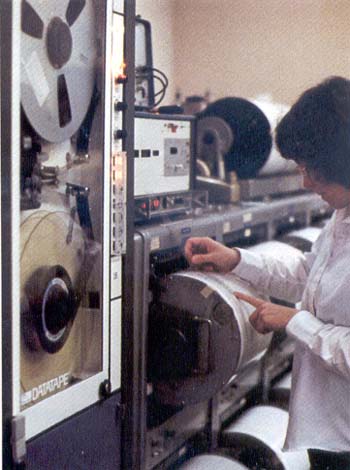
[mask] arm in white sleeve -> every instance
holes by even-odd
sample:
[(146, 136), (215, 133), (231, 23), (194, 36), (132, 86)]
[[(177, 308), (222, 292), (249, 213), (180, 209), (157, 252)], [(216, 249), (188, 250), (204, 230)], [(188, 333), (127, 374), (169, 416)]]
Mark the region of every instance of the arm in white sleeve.
[(303, 293), (308, 275), (320, 249), (324, 240), (328, 236), (332, 226), (329, 223), (323, 230), (313, 246), (311, 252), (302, 254), (301, 252), (299, 256), (278, 258), (270, 255), (257, 254), (247, 250), (239, 249), (241, 256), (241, 260), (233, 272), (241, 278), (253, 284), (256, 289), (265, 294), (276, 298), (286, 300), (293, 303), (300, 301)]
[(332, 324), (324, 323), (309, 312), (305, 311), (299, 311), (288, 323), (286, 329), (287, 333), (302, 344), (324, 362), (325, 367), (335, 371), (348, 379), (350, 378), (350, 328), (343, 326), (335, 326)]
[(247, 250), (239, 249), (241, 256), (241, 261), (233, 272), (241, 278), (250, 282), (259, 291), (270, 296), (289, 301), (294, 303), (299, 301), (302, 295), (310, 268), (315, 257), (315, 253), (309, 253), (293, 258), (286, 259), (281, 260), (270, 256), (258, 255)]

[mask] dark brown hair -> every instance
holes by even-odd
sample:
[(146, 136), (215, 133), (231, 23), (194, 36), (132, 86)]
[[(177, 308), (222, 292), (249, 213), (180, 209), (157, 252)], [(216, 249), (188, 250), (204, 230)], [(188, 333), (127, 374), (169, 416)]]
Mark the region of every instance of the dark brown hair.
[(341, 77), (330, 77), (318, 85), (305, 91), (277, 126), (276, 131), (276, 144), (282, 156), (287, 159), (292, 159), (304, 165), (308, 169), (327, 181), (337, 183), (350, 189), (350, 81)]

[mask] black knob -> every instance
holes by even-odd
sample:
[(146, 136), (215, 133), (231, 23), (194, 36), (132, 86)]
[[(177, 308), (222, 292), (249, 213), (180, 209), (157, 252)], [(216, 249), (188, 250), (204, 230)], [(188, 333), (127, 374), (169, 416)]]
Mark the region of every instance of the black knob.
[(120, 129), (114, 131), (114, 139), (117, 140), (123, 139), (126, 138), (127, 134), (126, 130)]
[(110, 380), (106, 379), (100, 385), (99, 391), (102, 398), (106, 398), (110, 396), (111, 394), (112, 388)]
[(127, 108), (128, 107), (126, 102), (120, 101), (116, 101), (114, 104), (114, 109), (116, 112), (121, 111), (125, 111)]

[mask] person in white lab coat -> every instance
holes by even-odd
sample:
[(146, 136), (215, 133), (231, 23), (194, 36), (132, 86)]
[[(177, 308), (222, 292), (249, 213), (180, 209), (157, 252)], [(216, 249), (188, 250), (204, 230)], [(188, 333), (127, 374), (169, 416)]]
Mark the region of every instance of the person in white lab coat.
[(311, 469), (350, 470), (350, 81), (341, 77), (332, 77), (304, 92), (276, 128), (276, 143), (283, 158), (295, 160), (302, 174), (305, 188), (316, 192), (335, 210), (331, 219), (314, 245), (311, 253), (304, 254), (302, 258), (281, 261), (267, 256), (255, 254), (243, 249), (230, 249), (208, 238), (190, 238), (185, 244), (185, 256), (191, 265), (207, 271), (232, 272), (252, 283), (260, 292), (295, 303), (301, 300), (301, 307), (297, 309), (285, 307), (239, 293), (234, 293), (238, 298), (253, 305), (255, 309), (250, 318), (251, 323), (261, 334), (285, 328), (288, 334), (297, 340), (293, 363), (292, 386), (289, 414), (289, 423), (284, 450), (308, 449)]

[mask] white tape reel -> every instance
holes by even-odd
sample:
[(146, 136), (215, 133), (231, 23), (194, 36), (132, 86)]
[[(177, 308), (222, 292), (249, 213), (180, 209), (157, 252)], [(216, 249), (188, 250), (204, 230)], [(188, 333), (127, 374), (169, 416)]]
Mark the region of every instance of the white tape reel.
[(80, 126), (87, 112), (92, 96), (95, 76), (96, 38), (95, 18), (92, 0), (63, 0), (53, 3), (46, 0), (22, 0), (21, 66), (21, 102), (25, 113), (33, 128), (41, 137), (50, 142), (61, 142), (72, 136)]

